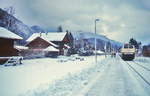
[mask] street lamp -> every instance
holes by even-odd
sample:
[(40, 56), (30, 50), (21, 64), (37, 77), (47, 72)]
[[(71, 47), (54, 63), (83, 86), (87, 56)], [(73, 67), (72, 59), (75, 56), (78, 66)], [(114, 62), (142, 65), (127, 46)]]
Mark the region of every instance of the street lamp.
[(95, 61), (97, 64), (97, 45), (96, 40), (97, 42), (96, 37), (96, 22), (101, 20), (97, 19), (95, 19)]

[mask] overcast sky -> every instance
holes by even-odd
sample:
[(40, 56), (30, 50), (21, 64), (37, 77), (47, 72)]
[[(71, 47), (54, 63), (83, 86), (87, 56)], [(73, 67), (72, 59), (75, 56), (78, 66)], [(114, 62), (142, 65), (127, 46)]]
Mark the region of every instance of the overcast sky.
[(30, 26), (34, 25), (38, 25), (46, 29), (56, 29), (59, 25), (63, 25), (62, 26), (65, 31), (67, 29), (73, 31), (79, 31), (94, 32), (94, 21), (97, 17), (101, 20), (97, 23), (97, 33), (105, 35), (115, 40), (123, 42), (128, 42), (129, 38), (133, 37), (134, 38), (138, 40), (136, 41), (141, 41), (144, 43), (150, 43), (150, 0), (0, 0), (0, 7), (3, 8), (11, 6), (14, 6), (16, 12), (15, 16), (25, 23), (26, 24)]

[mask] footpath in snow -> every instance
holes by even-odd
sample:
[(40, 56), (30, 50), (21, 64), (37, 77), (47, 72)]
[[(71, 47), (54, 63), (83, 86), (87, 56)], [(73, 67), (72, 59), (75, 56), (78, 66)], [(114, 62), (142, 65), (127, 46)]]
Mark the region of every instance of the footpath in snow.
[(78, 96), (149, 96), (150, 92), (150, 86), (147, 85), (133, 70), (129, 68), (127, 64), (122, 60), (119, 58), (113, 58), (115, 59), (110, 59), (105, 66), (104, 71), (100, 73), (97, 77), (99, 77), (100, 78), (96, 78), (96, 82), (91, 86), (88, 89), (85, 94), (81, 94)]

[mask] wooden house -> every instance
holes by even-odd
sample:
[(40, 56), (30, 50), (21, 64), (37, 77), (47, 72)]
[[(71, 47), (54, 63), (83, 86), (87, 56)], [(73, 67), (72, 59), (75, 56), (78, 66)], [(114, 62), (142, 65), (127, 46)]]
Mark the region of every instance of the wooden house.
[(1, 27), (0, 28), (0, 59), (1, 57), (0, 61), (2, 62), (3, 60), (2, 59), (6, 57), (17, 56), (19, 55), (19, 49), (18, 51), (15, 47), (14, 49), (14, 43), (16, 40), (23, 39), (21, 37), (9, 31), (8, 30)]
[(36, 37), (36, 38), (30, 41), (29, 38), (27, 41), (29, 42), (25, 45), (30, 49), (44, 49), (51, 45), (52, 46), (53, 46), (57, 47), (58, 46), (53, 43), (41, 37)]
[(28, 58), (43, 57), (48, 53), (50, 53), (49, 50), (44, 50), (47, 48), (51, 46), (51, 47), (55, 47), (56, 49), (57, 45), (47, 40), (47, 39), (40, 36), (35, 37), (31, 36), (31, 37), (27, 39), (27, 43), (28, 42), (25, 46), (29, 48), (28, 50), (24, 50), (24, 52), (22, 52), (23, 56), (26, 58), (27, 57)]
[[(63, 54), (64, 49), (63, 51), (63, 49), (67, 47), (65, 46), (69, 46), (68, 49), (69, 47), (72, 48), (73, 46), (73, 37), (71, 33), (67, 32), (51, 32), (47, 33), (35, 33), (30, 37), (29, 37), (27, 41), (31, 41), (38, 37), (39, 37), (49, 42), (51, 42), (56, 45), (55, 48), (59, 49), (59, 54)], [(40, 46), (36, 46), (34, 47), (38, 47)], [(42, 44), (41, 46), (43, 46)]]
[(67, 32), (59, 32), (55, 33), (57, 32), (53, 33), (55, 32), (51, 33), (53, 32), (47, 34), (49, 41), (53, 42), (54, 44), (58, 45), (58, 48), (60, 52), (59, 51), (60, 55), (63, 55), (64, 53), (64, 49), (68, 48), (68, 49), (73, 47), (73, 37), (71, 33)]

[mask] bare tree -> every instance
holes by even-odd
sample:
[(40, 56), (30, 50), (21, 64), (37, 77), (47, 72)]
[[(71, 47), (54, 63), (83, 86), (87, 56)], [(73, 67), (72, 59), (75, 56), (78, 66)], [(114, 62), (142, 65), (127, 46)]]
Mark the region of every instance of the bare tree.
[[(3, 9), (9, 14), (13, 16), (15, 14), (15, 10), (14, 7), (11, 6)], [(7, 17), (8, 21), (8, 22), (7, 26), (8, 30), (11, 25), (13, 21), (11, 20), (10, 16)]]
[(63, 29), (61, 25), (59, 27), (58, 25), (57, 32), (63, 32)]
[(14, 15), (15, 13), (15, 11), (14, 7), (11, 6), (3, 9), (9, 14)]

